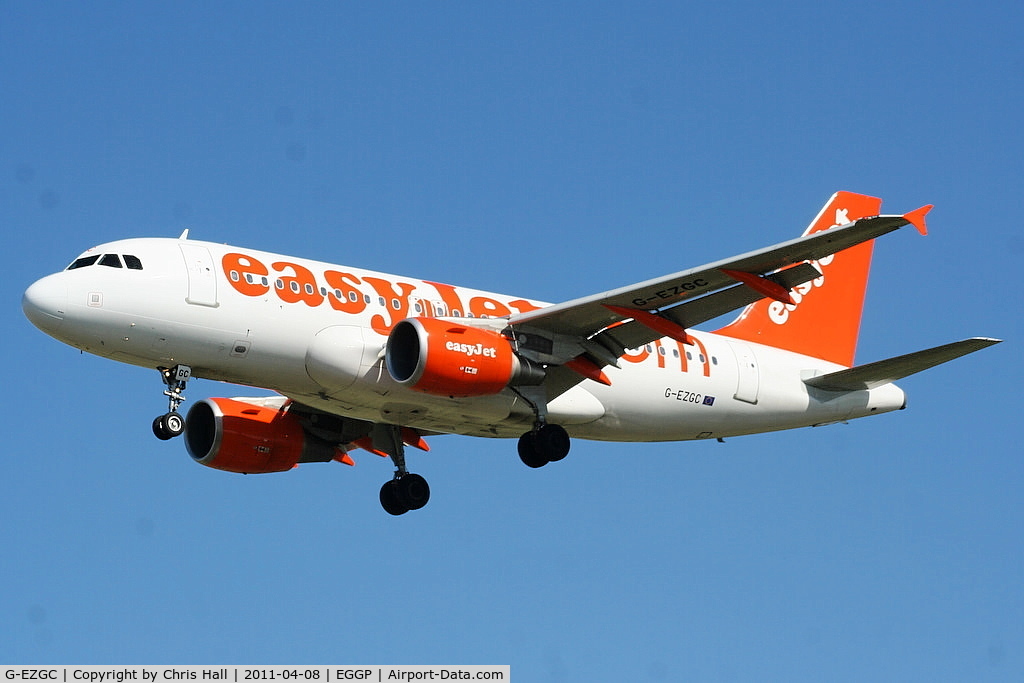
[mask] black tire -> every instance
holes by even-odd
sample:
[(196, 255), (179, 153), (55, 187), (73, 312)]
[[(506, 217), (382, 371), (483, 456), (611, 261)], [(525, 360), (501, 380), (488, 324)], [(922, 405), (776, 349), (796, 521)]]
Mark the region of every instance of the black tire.
[(185, 431), (185, 420), (183, 416), (176, 412), (171, 412), (163, 416), (163, 422), (164, 430), (169, 434), (171, 438), (179, 436)]
[(536, 445), (536, 434), (533, 432), (527, 432), (520, 437), (518, 444), (518, 451), (521, 461), (527, 466), (534, 469), (542, 467), (550, 461), (539, 451)]
[(161, 415), (154, 419), (152, 426), (153, 433), (158, 439), (166, 441), (175, 436), (168, 431), (165, 422), (165, 415)]
[(559, 425), (553, 424), (545, 424), (535, 434), (535, 445), (538, 452), (550, 462), (560, 461), (568, 455), (571, 445), (571, 440), (565, 429)]
[(389, 514), (396, 516), (402, 515), (409, 511), (409, 508), (402, 503), (399, 499), (397, 491), (397, 484), (398, 480), (390, 480), (381, 487), (380, 494), (380, 502), (384, 510)]
[(396, 490), (398, 496), (398, 500), (409, 510), (418, 510), (425, 506), (429, 500), (430, 494), (430, 489), (425, 479), (421, 476), (417, 474), (408, 473), (396, 481), (397, 485)]

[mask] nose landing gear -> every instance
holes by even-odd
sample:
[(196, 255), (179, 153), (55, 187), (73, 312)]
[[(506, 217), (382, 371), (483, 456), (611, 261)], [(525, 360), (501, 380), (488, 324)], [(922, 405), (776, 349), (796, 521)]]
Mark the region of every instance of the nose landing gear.
[(172, 368), (162, 367), (158, 369), (167, 388), (163, 393), (168, 397), (168, 412), (154, 419), (152, 427), (155, 436), (162, 440), (168, 440), (184, 433), (185, 423), (184, 417), (176, 411), (185, 400), (183, 393), (186, 387), (187, 382), (191, 377), (191, 370), (190, 366), (178, 364)]

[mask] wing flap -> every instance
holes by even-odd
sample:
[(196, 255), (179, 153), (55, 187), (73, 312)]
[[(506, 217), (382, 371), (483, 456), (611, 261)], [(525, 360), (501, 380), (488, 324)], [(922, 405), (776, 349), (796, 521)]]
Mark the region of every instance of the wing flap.
[(804, 380), (805, 384), (822, 390), (841, 392), (868, 390), (881, 386), (1001, 342), (997, 339), (977, 337), (964, 340), (848, 369), (810, 378)]

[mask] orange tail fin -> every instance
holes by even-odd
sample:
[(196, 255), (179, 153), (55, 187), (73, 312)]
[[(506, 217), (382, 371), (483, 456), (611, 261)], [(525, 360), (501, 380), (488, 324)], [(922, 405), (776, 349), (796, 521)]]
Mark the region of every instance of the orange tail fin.
[[(784, 349), (848, 366), (853, 365), (872, 255), (873, 241), (868, 241), (813, 263), (823, 276), (795, 288), (791, 294), (795, 303), (788, 304), (770, 299), (763, 299), (748, 306), (734, 322), (718, 330), (722, 335)], [(803, 234), (808, 235), (863, 218), (880, 215), (882, 199), (841, 191), (833, 196)]]

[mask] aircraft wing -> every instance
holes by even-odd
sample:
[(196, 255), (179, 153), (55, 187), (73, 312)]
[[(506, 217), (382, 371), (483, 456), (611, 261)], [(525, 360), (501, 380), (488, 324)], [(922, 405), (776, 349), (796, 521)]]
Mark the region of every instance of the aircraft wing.
[(743, 307), (765, 296), (786, 300), (789, 289), (820, 276), (820, 272), (808, 263), (878, 237), (910, 224), (925, 232), (924, 218), (930, 206), (900, 216), (893, 215), (869, 217), (762, 249), (651, 280), (513, 316), (507, 321), (519, 352), (533, 360), (550, 365), (570, 364), (578, 374), (597, 379), (601, 367), (615, 364), (624, 351), (666, 336), (684, 340), (686, 328)]

